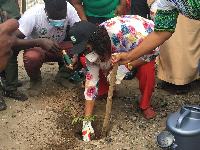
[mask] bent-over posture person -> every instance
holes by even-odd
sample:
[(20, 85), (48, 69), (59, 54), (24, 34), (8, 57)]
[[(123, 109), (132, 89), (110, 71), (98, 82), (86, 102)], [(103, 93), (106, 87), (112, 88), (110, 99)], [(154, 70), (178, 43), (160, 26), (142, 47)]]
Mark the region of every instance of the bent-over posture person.
[[(98, 92), (107, 92), (110, 84), (106, 81), (106, 75), (109, 82), (111, 72), (109, 73), (112, 66), (111, 55), (113, 53), (128, 52), (132, 50), (140, 44), (151, 31), (152, 33), (154, 26), (153, 21), (144, 18), (139, 16), (126, 16), (121, 16), (116, 17), (104, 22), (98, 26), (86, 21), (81, 21), (74, 24), (69, 33), (71, 37), (73, 43), (72, 54), (84, 54), (85, 58), (80, 58), (81, 61), (86, 70), (85, 95), (85, 117), (91, 116), (92, 114), (95, 101)], [(155, 114), (153, 108), (150, 104), (151, 95), (154, 90), (155, 76), (155, 66), (154, 68), (155, 58), (159, 54), (159, 49), (156, 49), (155, 51), (149, 54), (143, 56), (127, 65), (123, 65), (119, 66), (116, 78), (116, 83), (120, 84), (126, 73), (136, 66), (138, 70), (137, 77), (139, 80), (139, 88), (142, 94), (142, 98), (140, 104), (141, 109), (143, 109), (144, 116), (149, 119), (150, 118), (154, 118)], [(84, 141), (90, 141), (90, 135), (93, 131), (93, 129), (90, 122), (83, 121), (83, 128), (82, 132)], [(105, 76), (99, 76), (99, 70), (103, 72)]]

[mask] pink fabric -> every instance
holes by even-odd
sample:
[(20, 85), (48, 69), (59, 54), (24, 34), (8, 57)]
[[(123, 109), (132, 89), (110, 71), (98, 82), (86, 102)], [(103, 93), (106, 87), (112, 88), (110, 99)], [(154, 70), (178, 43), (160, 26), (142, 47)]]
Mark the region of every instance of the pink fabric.
[[(41, 68), (43, 63), (46, 62), (61, 62), (62, 60), (62, 51), (61, 52), (57, 52), (53, 53), (54, 52), (49, 52), (45, 50), (40, 47), (33, 47), (35, 48), (26, 49), (24, 53), (23, 59), (24, 63), (24, 66), (27, 72), (34, 72), (40, 69)], [(66, 50), (67, 53), (70, 57), (71, 55), (71, 50), (73, 46), (72, 42), (67, 41), (67, 42), (60, 43), (59, 45), (63, 51), (64, 50)]]

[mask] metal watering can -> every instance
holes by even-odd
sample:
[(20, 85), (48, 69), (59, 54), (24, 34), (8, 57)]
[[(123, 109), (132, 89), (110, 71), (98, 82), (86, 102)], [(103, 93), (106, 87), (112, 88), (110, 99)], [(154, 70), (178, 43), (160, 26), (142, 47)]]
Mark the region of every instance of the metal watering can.
[(156, 139), (159, 146), (168, 150), (200, 150), (200, 106), (196, 107), (190, 106), (182, 106), (180, 112), (176, 112), (170, 115), (166, 121), (167, 131), (163, 131), (158, 134)]

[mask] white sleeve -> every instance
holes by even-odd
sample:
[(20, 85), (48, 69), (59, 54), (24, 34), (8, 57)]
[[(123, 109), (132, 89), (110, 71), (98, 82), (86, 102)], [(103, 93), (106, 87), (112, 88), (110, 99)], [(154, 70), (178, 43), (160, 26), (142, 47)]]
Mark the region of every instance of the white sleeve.
[(97, 65), (95, 65), (87, 60), (88, 59), (85, 59), (86, 65), (86, 74), (85, 89), (84, 96), (85, 94), (85, 99), (87, 100), (91, 100), (95, 99), (98, 94), (99, 77), (99, 73), (100, 67)]
[(173, 3), (167, 0), (157, 0), (157, 9), (162, 10), (171, 10), (176, 8), (173, 4)]
[(80, 20), (80, 19), (77, 12), (73, 6), (68, 2), (67, 3), (67, 16), (69, 19), (69, 24), (71, 28), (75, 22), (79, 22)]
[(25, 12), (19, 20), (19, 28), (18, 28), (26, 37), (30, 35), (33, 30), (33, 29), (35, 25), (35, 15), (36, 17), (35, 12), (35, 7), (32, 7), (26, 11)]

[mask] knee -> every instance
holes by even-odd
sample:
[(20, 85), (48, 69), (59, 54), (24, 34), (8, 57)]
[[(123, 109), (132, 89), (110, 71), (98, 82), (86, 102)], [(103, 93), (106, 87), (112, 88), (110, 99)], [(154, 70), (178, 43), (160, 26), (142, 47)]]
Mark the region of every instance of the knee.
[(42, 65), (41, 60), (40, 61), (41, 57), (40, 54), (32, 51), (27, 51), (29, 52), (24, 53), (23, 59), (25, 68), (28, 72), (33, 72), (39, 69)]

